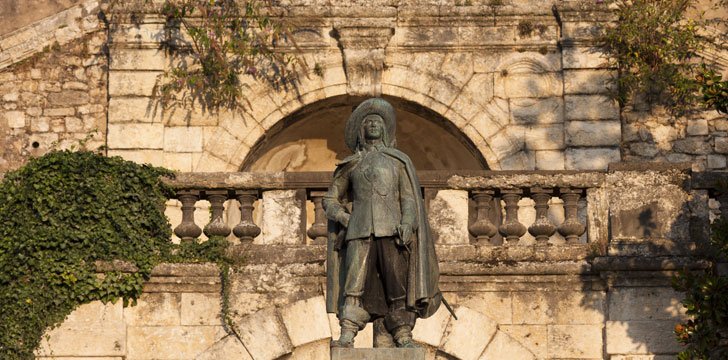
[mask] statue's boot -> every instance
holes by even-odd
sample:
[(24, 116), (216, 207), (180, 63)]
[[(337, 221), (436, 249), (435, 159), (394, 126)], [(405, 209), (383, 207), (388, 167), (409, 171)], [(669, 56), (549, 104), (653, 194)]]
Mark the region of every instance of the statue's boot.
[(393, 337), (398, 348), (421, 348), (421, 346), (417, 345), (414, 341), (412, 337), (412, 331), (410, 326), (405, 326), (398, 327), (393, 333)]
[(354, 338), (358, 332), (365, 327), (370, 317), (367, 311), (362, 308), (359, 299), (356, 297), (347, 296), (345, 303), (339, 315), (340, 319), (341, 333), (340, 339), (332, 341), (330, 346), (333, 348), (349, 348), (353, 347)]
[(330, 345), (331, 348), (353, 348), (354, 338), (356, 337), (357, 331), (355, 330), (342, 328), (340, 338), (337, 340), (333, 340)]

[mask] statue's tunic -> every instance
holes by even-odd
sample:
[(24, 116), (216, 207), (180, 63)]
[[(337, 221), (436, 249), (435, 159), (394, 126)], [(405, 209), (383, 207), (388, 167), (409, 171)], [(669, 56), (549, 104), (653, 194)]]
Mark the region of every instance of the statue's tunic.
[(352, 210), (346, 235), (346, 240), (362, 238), (367, 238), (371, 235), (378, 237), (390, 237), (397, 234), (397, 227), (401, 224), (409, 224), (416, 229), (415, 218), (416, 214), (414, 197), (409, 179), (401, 162), (381, 152), (377, 148), (364, 153), (358, 165), (348, 174), (342, 174), (335, 179), (325, 197), (327, 213), (331, 214), (330, 218), (336, 218), (337, 213), (345, 211), (340, 200), (350, 188), (349, 199), (352, 203)]

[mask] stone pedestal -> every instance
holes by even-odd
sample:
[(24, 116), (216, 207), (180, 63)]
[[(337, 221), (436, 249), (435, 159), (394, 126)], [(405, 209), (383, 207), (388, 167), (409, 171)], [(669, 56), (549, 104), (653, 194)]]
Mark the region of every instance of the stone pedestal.
[(331, 351), (331, 360), (414, 360), (425, 360), (425, 349), (423, 348), (414, 349), (406, 348), (353, 348), (347, 349), (341, 348), (333, 348)]

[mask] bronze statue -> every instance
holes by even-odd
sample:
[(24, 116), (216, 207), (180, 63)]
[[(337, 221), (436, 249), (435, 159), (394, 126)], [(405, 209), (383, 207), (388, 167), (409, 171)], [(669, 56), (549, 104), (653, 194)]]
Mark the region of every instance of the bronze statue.
[(416, 318), (426, 318), (435, 313), (443, 299), (438, 287), (439, 271), (433, 241), (416, 172), (409, 156), (396, 149), (395, 129), (396, 125), (395, 112), (391, 104), (380, 98), (372, 98), (361, 103), (353, 112), (346, 123), (345, 142), (353, 154), (337, 164), (333, 180), (322, 202), (328, 219), (327, 298), (327, 312), (338, 314), (341, 328), (341, 337), (331, 342), (331, 347), (352, 347), (354, 336), (370, 321), (381, 321), (397, 347), (418, 347), (411, 337)]

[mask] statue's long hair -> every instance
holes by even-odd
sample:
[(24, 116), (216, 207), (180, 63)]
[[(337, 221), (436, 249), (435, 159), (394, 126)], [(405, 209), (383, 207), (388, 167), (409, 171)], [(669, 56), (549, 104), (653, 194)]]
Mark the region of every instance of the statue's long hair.
[(357, 140), (357, 152), (361, 152), (363, 150), (365, 142), (365, 128), (363, 119), (370, 115), (374, 115), (378, 117), (382, 120), (383, 127), (382, 136), (382, 143), (387, 147), (396, 148), (396, 137), (393, 133), (391, 139), (387, 128), (386, 123), (381, 115), (375, 113), (373, 114), (368, 114), (362, 118), (361, 124), (358, 135)]

